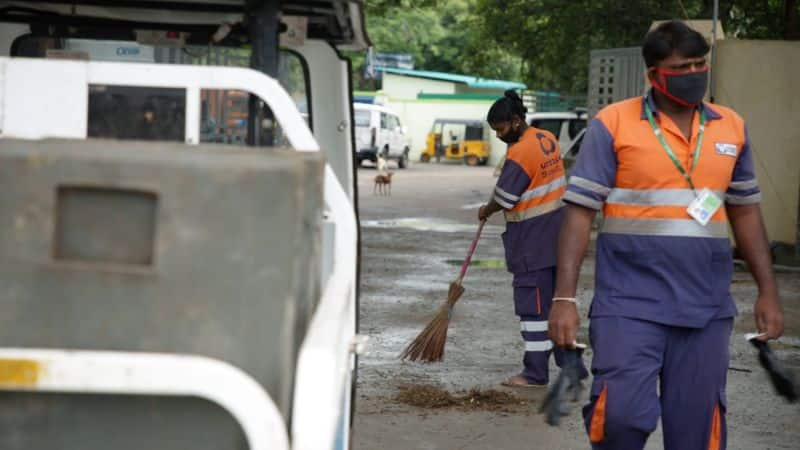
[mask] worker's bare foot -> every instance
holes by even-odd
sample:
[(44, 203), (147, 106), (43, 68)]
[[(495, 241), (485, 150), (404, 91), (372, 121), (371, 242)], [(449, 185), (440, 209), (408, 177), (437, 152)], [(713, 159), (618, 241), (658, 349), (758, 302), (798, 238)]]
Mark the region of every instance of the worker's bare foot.
[(547, 384), (541, 384), (533, 383), (529, 382), (526, 378), (520, 375), (516, 375), (509, 378), (501, 383), (503, 386), (512, 387), (547, 387)]

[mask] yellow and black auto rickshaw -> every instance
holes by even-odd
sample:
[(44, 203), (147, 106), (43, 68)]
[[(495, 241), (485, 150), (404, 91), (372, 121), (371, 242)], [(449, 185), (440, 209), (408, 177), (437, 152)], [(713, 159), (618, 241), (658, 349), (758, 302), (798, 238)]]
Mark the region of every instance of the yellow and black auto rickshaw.
[(488, 140), (489, 132), (485, 123), (479, 120), (449, 119), (436, 119), (431, 130), (427, 135), (426, 148), (421, 154), (421, 162), (428, 162), (435, 158), (438, 163), (442, 158), (463, 160), (465, 164), (473, 166), (486, 164), (490, 154), (490, 144)]

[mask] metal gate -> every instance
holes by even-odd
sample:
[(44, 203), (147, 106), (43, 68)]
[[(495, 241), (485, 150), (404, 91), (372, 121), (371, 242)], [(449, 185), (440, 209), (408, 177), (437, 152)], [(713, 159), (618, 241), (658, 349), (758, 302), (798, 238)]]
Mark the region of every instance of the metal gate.
[(631, 47), (629, 48), (622, 48), (598, 50), (591, 51), (588, 90), (588, 113), (591, 118), (601, 109), (607, 105), (624, 99), (645, 94), (645, 65), (641, 53), (641, 47)]

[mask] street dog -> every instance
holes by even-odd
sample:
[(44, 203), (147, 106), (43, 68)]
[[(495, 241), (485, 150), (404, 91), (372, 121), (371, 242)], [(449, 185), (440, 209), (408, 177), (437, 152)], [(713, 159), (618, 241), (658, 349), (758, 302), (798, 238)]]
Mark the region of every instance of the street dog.
[(384, 174), (388, 172), (388, 160), (381, 155), (378, 155), (376, 161), (377, 171), (378, 169), (379, 173)]
[(380, 195), (386, 195), (391, 196), (391, 187), (393, 172), (387, 172), (386, 174), (382, 174), (376, 175), (374, 179), (374, 183), (373, 194)]

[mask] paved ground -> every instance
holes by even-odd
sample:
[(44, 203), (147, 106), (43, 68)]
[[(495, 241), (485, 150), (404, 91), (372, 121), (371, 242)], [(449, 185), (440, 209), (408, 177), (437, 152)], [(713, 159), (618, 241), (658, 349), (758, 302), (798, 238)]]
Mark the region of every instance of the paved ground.
[[(505, 270), (492, 268), (503, 256), (499, 235), (504, 225), (500, 216), (492, 219), (474, 257), (487, 260), (487, 268), (471, 268), (465, 281), (466, 293), (458, 302), (449, 332), (444, 363), (425, 365), (400, 361), (397, 356), (425, 325), (445, 297), (448, 284), (456, 276), (458, 259), (462, 259), (475, 230), (477, 205), (486, 199), (494, 182), (491, 168), (470, 168), (459, 165), (416, 165), (395, 173), (391, 198), (372, 195), (372, 180), (377, 171), (371, 168), (359, 169), (360, 205), (363, 235), (361, 332), (370, 336), (369, 353), (360, 359), (357, 405), (353, 435), (355, 450), (444, 449), (588, 449), (577, 406), (561, 428), (549, 428), (535, 411), (544, 395), (543, 390), (501, 388), (498, 382), (519, 370), (522, 351), (517, 318), (513, 314), (511, 276)], [(743, 333), (753, 329), (751, 306), (756, 290), (749, 273), (737, 271), (731, 287), (740, 310), (731, 344), (732, 357), (728, 393), (729, 449), (800, 449), (800, 405), (789, 405), (775, 397), (749, 346), (743, 342)], [(452, 392), (480, 389), (502, 389), (519, 397), (523, 405), (492, 412), (474, 408), (427, 409), (410, 406), (395, 399), (401, 387), (431, 385)], [(787, 336), (774, 346), (781, 358), (797, 373), (800, 369), (800, 277), (797, 273), (778, 274), (781, 292), (787, 311)], [(588, 304), (593, 282), (593, 251), (583, 266), (579, 295)], [(660, 433), (650, 438), (648, 449), (662, 449)], [(582, 341), (586, 341), (586, 306), (582, 306)], [(557, 375), (553, 364), (551, 378)]]

